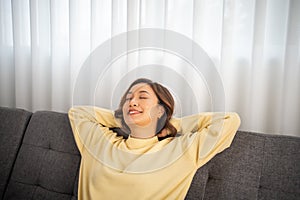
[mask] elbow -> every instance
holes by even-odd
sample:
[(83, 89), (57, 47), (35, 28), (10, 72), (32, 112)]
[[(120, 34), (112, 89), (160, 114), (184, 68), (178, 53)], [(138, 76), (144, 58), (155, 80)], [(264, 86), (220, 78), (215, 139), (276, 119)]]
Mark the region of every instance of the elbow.
[(75, 107), (71, 107), (68, 112), (68, 117), (71, 123), (71, 125), (74, 120), (74, 116), (76, 112), (77, 112)]
[(240, 126), (241, 122), (241, 120), (239, 114), (235, 112), (233, 112), (229, 114), (228, 117), (228, 121), (229, 119), (231, 123), (230, 123), (235, 130), (237, 131)]
[(76, 107), (72, 107), (68, 110), (68, 114), (69, 118), (73, 116), (76, 112), (78, 112)]
[(71, 121), (75, 119), (75, 117), (77, 118), (82, 116), (84, 112), (84, 111), (83, 107), (79, 106), (73, 106), (75, 107), (71, 107), (68, 112), (69, 121), (70, 119)]

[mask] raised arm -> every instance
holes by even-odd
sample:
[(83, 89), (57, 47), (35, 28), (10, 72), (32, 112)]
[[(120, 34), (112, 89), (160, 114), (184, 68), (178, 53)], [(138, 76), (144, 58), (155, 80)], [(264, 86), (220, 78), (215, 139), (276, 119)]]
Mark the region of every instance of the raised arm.
[(175, 123), (179, 124), (180, 130), (179, 130), (183, 135), (188, 134), (193, 136), (195, 141), (194, 142), (191, 149), (191, 153), (199, 167), (203, 165), (207, 162), (218, 153), (222, 152), (222, 151), (230, 146), (235, 135), (240, 125), (240, 116), (236, 113), (201, 113), (201, 114), (189, 116), (180, 119)]
[(103, 136), (111, 137), (115, 137), (115, 135), (109, 128), (119, 127), (119, 123), (115, 120), (113, 112), (109, 110), (101, 108), (96, 107), (84, 106), (77, 106), (79, 107), (74, 107), (69, 110), (68, 114), (71, 125), (76, 143), (81, 153), (83, 148), (100, 141)]

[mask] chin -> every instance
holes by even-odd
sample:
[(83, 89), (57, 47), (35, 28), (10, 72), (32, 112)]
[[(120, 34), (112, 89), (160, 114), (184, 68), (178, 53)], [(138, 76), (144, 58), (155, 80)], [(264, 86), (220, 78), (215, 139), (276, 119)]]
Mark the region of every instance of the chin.
[(126, 121), (127, 126), (130, 128), (135, 128), (137, 127), (146, 128), (150, 125), (152, 124), (149, 122), (142, 121), (138, 120), (129, 120), (131, 121)]

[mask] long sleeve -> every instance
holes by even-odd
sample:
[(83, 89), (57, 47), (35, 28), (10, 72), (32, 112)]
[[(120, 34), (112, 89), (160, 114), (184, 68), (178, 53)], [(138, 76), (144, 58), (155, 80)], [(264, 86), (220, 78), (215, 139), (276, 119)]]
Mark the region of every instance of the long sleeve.
[(115, 134), (108, 128), (120, 127), (119, 123), (115, 120), (113, 112), (109, 110), (101, 108), (85, 106), (77, 106), (79, 107), (74, 107), (69, 110), (68, 114), (71, 125), (76, 143), (80, 152), (82, 152), (82, 150), (85, 146), (89, 146), (94, 144), (100, 141), (104, 136), (108, 136), (115, 137)]
[(173, 122), (179, 129), (178, 131), (184, 135), (189, 134), (193, 135), (195, 142), (194, 140), (191, 156), (196, 162), (197, 166), (199, 167), (203, 165), (218, 153), (222, 152), (222, 151), (230, 146), (235, 135), (240, 125), (240, 119), (237, 113), (202, 113), (200, 114), (184, 117), (180, 119), (174, 119)]

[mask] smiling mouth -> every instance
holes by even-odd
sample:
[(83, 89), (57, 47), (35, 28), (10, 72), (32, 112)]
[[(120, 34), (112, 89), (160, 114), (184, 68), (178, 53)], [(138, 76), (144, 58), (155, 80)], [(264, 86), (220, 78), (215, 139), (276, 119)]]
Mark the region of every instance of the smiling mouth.
[(128, 113), (128, 115), (134, 115), (142, 113), (142, 111), (134, 110), (129, 110)]

